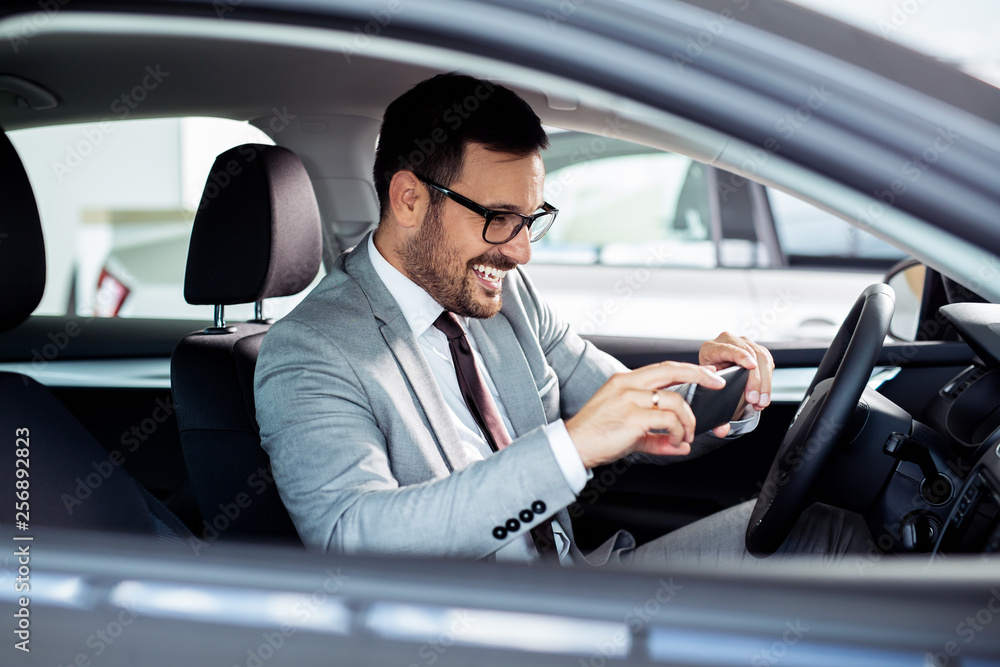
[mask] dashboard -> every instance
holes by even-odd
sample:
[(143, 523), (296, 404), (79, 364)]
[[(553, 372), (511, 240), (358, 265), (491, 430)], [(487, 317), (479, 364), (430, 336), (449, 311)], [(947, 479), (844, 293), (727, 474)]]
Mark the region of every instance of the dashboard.
[[(952, 553), (987, 553), (1000, 551), (1000, 304), (962, 303), (943, 306), (939, 312), (951, 323), (979, 358), (940, 387), (918, 419), (912, 419), (909, 432), (896, 421), (880, 452), (898, 461), (865, 518), (881, 551), (929, 553), (936, 558)], [(870, 452), (873, 437), (886, 437), (884, 428), (865, 438)], [(872, 416), (866, 413), (864, 431)], [(870, 409), (871, 414), (886, 412), (882, 409)]]
[(943, 306), (940, 310), (977, 354), (982, 362), (969, 367), (942, 388), (928, 410), (928, 420), (937, 431), (944, 434), (954, 456), (951, 468), (963, 477), (963, 483), (954, 492), (950, 509), (934, 554), (957, 553), (992, 553), (1000, 551), (1000, 306), (994, 304), (962, 303)]

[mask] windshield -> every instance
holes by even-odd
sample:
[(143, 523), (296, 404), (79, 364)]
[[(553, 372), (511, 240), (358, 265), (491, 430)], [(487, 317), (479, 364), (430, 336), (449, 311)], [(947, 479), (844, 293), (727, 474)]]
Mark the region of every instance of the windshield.
[(826, 15), (909, 48), (955, 65), (967, 73), (1000, 88), (1000, 42), (997, 38), (997, 27), (1000, 23), (1000, 4), (992, 0), (952, 0), (948, 2), (936, 2), (932, 0), (788, 0), (793, 3)]

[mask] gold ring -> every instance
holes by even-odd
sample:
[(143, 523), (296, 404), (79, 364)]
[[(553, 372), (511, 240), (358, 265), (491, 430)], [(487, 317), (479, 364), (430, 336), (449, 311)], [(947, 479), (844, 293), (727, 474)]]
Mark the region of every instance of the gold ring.
[(659, 403), (659, 397), (658, 390), (654, 390), (651, 397), (652, 405), (652, 409), (658, 409)]

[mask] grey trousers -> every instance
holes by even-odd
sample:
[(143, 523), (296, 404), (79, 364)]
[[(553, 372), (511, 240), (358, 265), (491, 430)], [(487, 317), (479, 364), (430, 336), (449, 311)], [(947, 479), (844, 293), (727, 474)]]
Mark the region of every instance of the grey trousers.
[(866, 553), (871, 549), (872, 537), (863, 519), (858, 515), (827, 505), (815, 504), (805, 511), (779, 550), (769, 558), (756, 558), (745, 550), (744, 536), (755, 501), (747, 501), (690, 524), (640, 546), (629, 548), (622, 543), (606, 564), (645, 570), (661, 570), (666, 567), (732, 568), (763, 569), (779, 566), (790, 556), (808, 555), (823, 563), (836, 563), (848, 554)]

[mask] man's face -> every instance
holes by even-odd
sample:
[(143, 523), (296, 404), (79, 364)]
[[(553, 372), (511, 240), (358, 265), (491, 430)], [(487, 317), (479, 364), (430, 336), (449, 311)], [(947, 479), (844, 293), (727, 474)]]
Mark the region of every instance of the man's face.
[[(531, 253), (527, 229), (522, 229), (514, 239), (499, 245), (488, 244), (483, 238), (484, 218), (446, 197), (441, 204), (428, 211), (420, 227), (400, 251), (407, 275), (445, 308), (459, 315), (484, 319), (494, 316), (500, 309), (504, 275), (518, 265), (530, 261)], [(540, 154), (536, 152), (524, 157), (490, 151), (480, 144), (468, 144), (465, 149), (462, 174), (448, 188), (489, 209), (510, 211), (526, 215), (533, 213), (543, 204), (544, 167)]]

